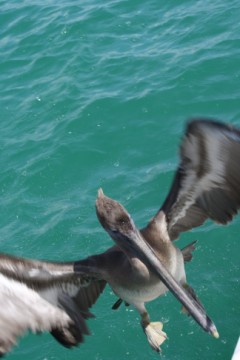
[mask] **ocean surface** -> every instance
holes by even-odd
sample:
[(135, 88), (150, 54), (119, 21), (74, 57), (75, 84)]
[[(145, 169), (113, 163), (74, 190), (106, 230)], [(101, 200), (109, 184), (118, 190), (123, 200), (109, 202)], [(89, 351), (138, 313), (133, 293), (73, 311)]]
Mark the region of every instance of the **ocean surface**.
[[(113, 243), (101, 227), (95, 215), (95, 201), (98, 187), (102, 187), (105, 193), (121, 202), (128, 210), (139, 227), (143, 227), (164, 201), (178, 162), (178, 149), (187, 119), (198, 116), (216, 118), (240, 127), (240, 1), (236, 0), (176, 1), (134, 1), (106, 0), (58, 1), (0, 0), (0, 165), (1, 169), (0, 178), (0, 251), (21, 256), (59, 261), (77, 259), (103, 251)], [(239, 236), (240, 222), (239, 215), (229, 226), (218, 226), (210, 222), (201, 227), (182, 235), (177, 244), (180, 248), (195, 239), (199, 241), (192, 262), (186, 266), (188, 281), (195, 289), (218, 329), (221, 338), (216, 340), (203, 331), (195, 322), (180, 312), (181, 306), (170, 293), (147, 305), (153, 321), (163, 321), (169, 339), (163, 344), (160, 357), (150, 349), (139, 323), (139, 316), (133, 308), (121, 307), (117, 312), (110, 309), (117, 298), (108, 287), (92, 310), (96, 318), (88, 322), (92, 333), (79, 348), (70, 351), (60, 346), (49, 334), (37, 335), (27, 334), (8, 356), (7, 360), (122, 360), (153, 359), (176, 360), (230, 360), (240, 332)]]

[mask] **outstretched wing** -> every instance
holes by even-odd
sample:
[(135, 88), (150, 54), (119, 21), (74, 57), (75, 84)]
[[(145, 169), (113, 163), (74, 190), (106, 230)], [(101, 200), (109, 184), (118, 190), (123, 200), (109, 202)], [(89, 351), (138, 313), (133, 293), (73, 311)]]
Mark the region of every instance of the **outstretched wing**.
[[(63, 263), (45, 262), (13, 257), (5, 254), (0, 254), (0, 303), (2, 306), (0, 308), (0, 355), (8, 352), (15, 343), (17, 338), (25, 332), (29, 330), (35, 332), (49, 331), (61, 344), (69, 348), (75, 346), (84, 341), (84, 335), (90, 334), (85, 320), (93, 316), (88, 309), (94, 304), (107, 283), (97, 275), (94, 271), (92, 258), (86, 259), (84, 264), (87, 271), (76, 272), (74, 268), (76, 263)], [(88, 261), (89, 266), (86, 266)]]
[(230, 221), (237, 212), (240, 206), (240, 131), (233, 127), (216, 121), (208, 120), (194, 120), (189, 123), (180, 149), (180, 153), (181, 161), (169, 193), (162, 207), (155, 218), (164, 213), (166, 218), (168, 231), (171, 241), (179, 237), (179, 233), (200, 225), (208, 218), (218, 223), (225, 224)]
[(9, 352), (16, 343), (18, 337), (22, 336), (25, 332), (29, 330), (33, 332), (51, 331), (57, 329), (62, 329), (70, 340), (72, 339), (71, 332), (67, 329), (74, 327), (75, 324), (67, 313), (59, 307), (55, 307), (43, 298), (36, 292), (24, 284), (0, 274), (0, 357), (8, 352)]

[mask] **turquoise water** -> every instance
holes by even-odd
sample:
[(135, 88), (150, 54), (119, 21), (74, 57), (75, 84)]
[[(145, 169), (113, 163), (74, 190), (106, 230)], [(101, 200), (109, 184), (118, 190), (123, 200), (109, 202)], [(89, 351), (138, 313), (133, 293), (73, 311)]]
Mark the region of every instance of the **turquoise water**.
[[(1, 165), (0, 188), (1, 196), (0, 245), (1, 251), (23, 256), (56, 260), (72, 260), (105, 250), (112, 243), (97, 221), (94, 206), (97, 190), (101, 185), (106, 194), (124, 203), (139, 227), (144, 226), (165, 198), (178, 161), (177, 152), (186, 119), (192, 116), (210, 116), (240, 126), (240, 1), (207, 0), (203, 1), (124, 1), (116, 0), (99, 2), (95, 0), (81, 1), (1, 1), (0, 25), (0, 133)], [(163, 346), (162, 360), (230, 359), (239, 334), (240, 315), (239, 298), (239, 216), (228, 227), (219, 227), (210, 223), (181, 236), (178, 245), (182, 247), (193, 239), (199, 239), (193, 262), (187, 265), (188, 280), (195, 289), (218, 328), (221, 337), (218, 341), (205, 333), (190, 319), (180, 313), (180, 305), (170, 294), (149, 304), (148, 308), (154, 321), (162, 320), (169, 339)], [(116, 298), (108, 287), (93, 310), (97, 318), (89, 322), (92, 334), (80, 348), (69, 351), (59, 346), (49, 334), (25, 336), (7, 359), (19, 360), (92, 359), (98, 360), (127, 359), (158, 359), (159, 355), (152, 352), (139, 325), (138, 314), (132, 309), (121, 308), (115, 312), (110, 309)]]

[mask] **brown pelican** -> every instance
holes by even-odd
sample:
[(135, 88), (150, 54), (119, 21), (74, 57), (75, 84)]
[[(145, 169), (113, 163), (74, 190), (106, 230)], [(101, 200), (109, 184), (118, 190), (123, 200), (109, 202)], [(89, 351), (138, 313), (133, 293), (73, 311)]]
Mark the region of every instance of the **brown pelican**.
[(152, 348), (159, 352), (159, 347), (166, 338), (161, 322), (151, 322), (144, 304), (164, 294), (169, 289), (183, 305), (185, 309), (198, 323), (205, 330), (217, 338), (218, 334), (215, 326), (208, 316), (193, 290), (187, 283), (183, 260), (189, 261), (194, 247), (193, 243), (181, 251), (174, 245), (173, 240), (177, 239), (180, 233), (200, 225), (208, 218), (220, 224), (226, 224), (237, 212), (240, 206), (240, 130), (215, 121), (205, 120), (196, 120), (189, 123), (180, 150), (180, 164), (178, 168), (169, 193), (163, 205), (144, 229), (138, 230), (129, 214), (118, 202), (107, 197), (99, 190), (96, 205), (96, 210), (99, 221), (114, 241), (115, 245), (103, 253), (74, 262), (62, 263), (40, 261), (18, 258), (4, 254), (0, 256), (0, 339), (0, 353), (4, 354), (9, 351), (19, 335), (28, 330), (35, 332), (48, 331), (64, 346), (71, 347), (81, 343), (85, 335), (89, 334), (85, 320), (92, 316), (89, 310), (108, 283), (119, 298), (112, 308), (117, 308), (122, 301), (135, 307), (140, 314), (142, 327)]

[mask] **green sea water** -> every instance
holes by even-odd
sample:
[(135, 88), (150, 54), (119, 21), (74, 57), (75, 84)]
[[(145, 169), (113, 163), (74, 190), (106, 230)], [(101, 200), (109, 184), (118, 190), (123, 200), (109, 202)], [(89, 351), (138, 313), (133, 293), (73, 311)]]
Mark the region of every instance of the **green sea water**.
[[(178, 147), (184, 128), (186, 119), (197, 116), (212, 117), (240, 126), (240, 3), (236, 0), (176, 1), (138, 1), (106, 0), (58, 1), (0, 0), (0, 189), (1, 198), (0, 239), (0, 251), (27, 257), (62, 261), (78, 259), (104, 250), (113, 243), (99, 224), (95, 214), (95, 200), (98, 188), (102, 187), (106, 194), (120, 201), (128, 210), (139, 227), (143, 227), (159, 207), (167, 194), (178, 160)], [(230, 360), (240, 329), (239, 244), (240, 216), (225, 228), (208, 222), (204, 226), (182, 235), (178, 243), (180, 248), (195, 239), (199, 239), (193, 262), (187, 265), (187, 276), (217, 327), (221, 338), (217, 340), (207, 334), (191, 319), (180, 313), (180, 305), (171, 294), (147, 304), (153, 321), (162, 321), (169, 338), (162, 347), (161, 360)], [(158, 355), (151, 350), (139, 325), (139, 317), (134, 309), (123, 307), (114, 312), (111, 308), (116, 298), (109, 287), (104, 293), (92, 310), (97, 317), (88, 323), (92, 333), (79, 348), (70, 351), (63, 348), (49, 335), (26, 335), (8, 356), (8, 360), (64, 360), (68, 359), (113, 360), (160, 359)]]

